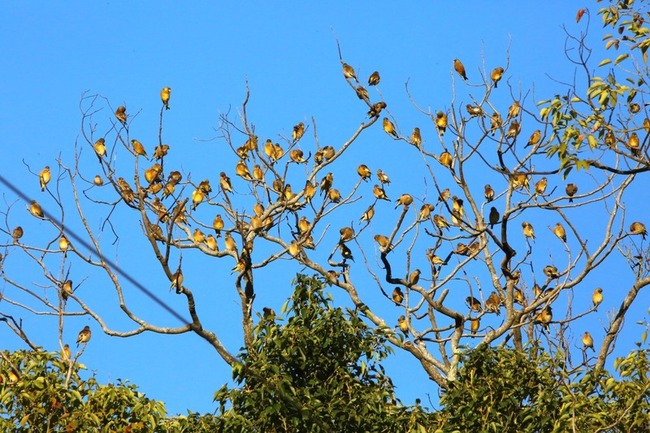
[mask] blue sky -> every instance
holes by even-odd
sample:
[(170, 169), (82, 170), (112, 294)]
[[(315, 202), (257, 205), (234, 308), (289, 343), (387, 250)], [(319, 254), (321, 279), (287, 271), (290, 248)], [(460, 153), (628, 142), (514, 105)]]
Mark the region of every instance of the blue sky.
[[(4, 5), (0, 44), (4, 67), (0, 71), (3, 90), (0, 121), (3, 175), (48, 207), (54, 202), (38, 191), (38, 180), (32, 173), (60, 158), (68, 167), (74, 164), (75, 142), (82, 151), (81, 165), (92, 174), (97, 162), (80, 135), (82, 95), (103, 95), (113, 107), (124, 104), (133, 117), (130, 132), (152, 150), (157, 138), (161, 87), (172, 86), (171, 110), (165, 113), (164, 141), (171, 144), (170, 161), (196, 182), (210, 177), (215, 185), (220, 170), (234, 171), (235, 158), (218, 136), (219, 116), (226, 113), (235, 120), (248, 83), (252, 95), (247, 114), (260, 137), (290, 136), (292, 126), (301, 121), (309, 125), (315, 117), (321, 144), (337, 144), (346, 139), (365, 117), (364, 107), (342, 78), (335, 37), (340, 43), (344, 59), (364, 78), (377, 69), (382, 75), (381, 92), (405, 134), (420, 125), (427, 144), (435, 145), (437, 138), (428, 120), (414, 109), (403, 87), (406, 82), (416, 103), (426, 110), (450, 109), (453, 97), (457, 108), (481, 95), (481, 88), (462, 85), (451, 65), (456, 56), (464, 62), (470, 83), (479, 84), (481, 75), (509, 62), (510, 66), (495, 98), (504, 113), (514, 97), (521, 98), (530, 111), (536, 102), (558, 93), (557, 81), (572, 82), (575, 70), (563, 54), (566, 36), (562, 24), (571, 32), (584, 31), (584, 23), (575, 24), (575, 13), (583, 4), (568, 2), (533, 2), (523, 7), (520, 2), (408, 2), (398, 7), (392, 2), (252, 2), (199, 2), (182, 4), (171, 2), (74, 2), (63, 5), (19, 2)], [(231, 377), (230, 369), (205, 342), (193, 335), (169, 336), (148, 334), (126, 339), (106, 337), (90, 318), (68, 318), (64, 334), (69, 342), (86, 323), (96, 330), (81, 361), (102, 380), (129, 379), (150, 397), (164, 401), (170, 413), (213, 410), (212, 394)], [(232, 287), (231, 261), (216, 261), (188, 253), (184, 255), (186, 282), (197, 294), (205, 324), (219, 334), (230, 351), (236, 353), (241, 344), (238, 298)], [(421, 158), (404, 143), (391, 141), (376, 124), (338, 167), (349, 165), (350, 178), (340, 177), (343, 186), (355, 183), (354, 168), (362, 156), (370, 167), (383, 167), (391, 176), (390, 198), (417, 187), (419, 198), (432, 192), (422, 188), (423, 174), (411, 169)], [(154, 261), (133, 216), (119, 211), (113, 217), (121, 239), (113, 246), (108, 232), (105, 252), (182, 314), (183, 302), (168, 291), (168, 282)], [(83, 294), (104, 315), (112, 328), (125, 331), (132, 328), (121, 316), (112, 291), (98, 271), (71, 260), (70, 271)], [(437, 390), (413, 360), (401, 354), (387, 361), (388, 373), (393, 375), (399, 397), (410, 404), (417, 398), (436, 400)], [(291, 278), (301, 268), (286, 262), (258, 274), (257, 311), (266, 304), (278, 311), (289, 295)], [(126, 298), (138, 314), (163, 326), (178, 326), (178, 321), (154, 306), (136, 288), (125, 286)], [(50, 350), (57, 350), (56, 320), (21, 313), (32, 338)], [(566, 296), (575, 298), (574, 309), (585, 308), (594, 285), (615, 286), (621, 278), (600, 274), (585, 282), (587, 289)], [(605, 310), (621, 302), (606, 295), (606, 308), (584, 320), (575, 330), (590, 328), (597, 341), (606, 320)], [(539, 239), (535, 246), (559, 262), (558, 245), (544, 226), (551, 223), (541, 219), (536, 228)], [(9, 216), (8, 226), (25, 225), (27, 241), (46, 227), (42, 222), (26, 221), (19, 202)], [(639, 334), (630, 319), (617, 350), (628, 351)], [(379, 292), (358, 261), (352, 275), (365, 283), (362, 294)], [(599, 49), (601, 26), (593, 6), (590, 42)], [(331, 234), (359, 217), (341, 214), (332, 220)], [(4, 328), (0, 332), (5, 347), (19, 348), (21, 343)], [(96, 116), (100, 132), (106, 129), (113, 112), (105, 109)], [(390, 230), (393, 215), (373, 226), (372, 233)], [(102, 215), (89, 205), (87, 219), (96, 229)], [(29, 283), (34, 267), (22, 263), (15, 265)], [(646, 204), (628, 209), (629, 215), (648, 215)], [(17, 197), (2, 189), (4, 201), (12, 205)], [(70, 204), (69, 187), (61, 188), (63, 200)], [(345, 293), (333, 291), (335, 298), (345, 306)], [(482, 189), (481, 171), (471, 175)], [(121, 158), (116, 165), (126, 167), (130, 160)], [(200, 209), (210, 222), (212, 211)], [(589, 182), (585, 173), (573, 179)], [(392, 309), (385, 317), (399, 315)], [(51, 263), (61, 267), (60, 257)]]

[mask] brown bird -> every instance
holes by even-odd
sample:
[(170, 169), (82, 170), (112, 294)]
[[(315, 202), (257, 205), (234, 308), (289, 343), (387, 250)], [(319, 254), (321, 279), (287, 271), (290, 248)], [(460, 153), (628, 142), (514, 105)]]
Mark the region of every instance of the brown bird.
[(406, 208), (411, 204), (413, 203), (413, 198), (410, 194), (404, 193), (406, 194), (402, 194), (396, 201), (397, 204), (396, 204), (395, 208), (400, 207), (398, 206), (403, 205), (405, 209)]
[(553, 230), (554, 234), (564, 242), (566, 242), (566, 238), (567, 239), (565, 230), (562, 224), (558, 222), (554, 227)]
[(291, 160), (297, 163), (306, 163), (307, 161), (308, 160), (304, 158), (304, 154), (302, 150), (298, 149), (294, 149), (290, 151), (289, 155)]
[(39, 218), (43, 218), (44, 214), (41, 206), (35, 200), (31, 200), (31, 202), (28, 209), (30, 213), (34, 216)]
[(327, 197), (334, 203), (339, 203), (341, 199), (341, 194), (339, 190), (334, 188), (330, 188), (327, 193)]
[(436, 121), (435, 121), (437, 129), (439, 132), (441, 136), (443, 136), (445, 132), (448, 125), (448, 121), (447, 114), (442, 111), (438, 111), (436, 115)]
[(536, 316), (535, 321), (536, 324), (540, 324), (542, 326), (547, 330), (548, 330), (548, 325), (552, 320), (552, 308), (549, 306), (547, 306), (542, 309), (540, 313)]
[(494, 314), (500, 315), (501, 298), (498, 296), (497, 292), (493, 291), (485, 302), (485, 307), (486, 311), (496, 313)]
[(225, 172), (220, 172), (220, 186), (222, 190), (224, 193), (229, 192), (233, 193), (233, 191), (230, 178), (227, 176)]
[(390, 243), (389, 238), (384, 235), (378, 234), (374, 236), (374, 240), (378, 243), (380, 247), (380, 251), (385, 252), (389, 251), (392, 247)]
[(243, 160), (239, 160), (236, 165), (236, 175), (241, 177), (244, 179), (249, 181), (252, 180), (252, 177), (247, 166)]
[(421, 208), (418, 217), (418, 221), (426, 220), (429, 219), (431, 212), (435, 209), (434, 205), (426, 203), (421, 206)]
[(94, 178), (93, 183), (96, 186), (101, 186), (104, 184), (103, 180), (100, 175), (96, 175)]
[(447, 151), (443, 151), (438, 158), (438, 161), (444, 166), (450, 169), (451, 171), (453, 163), (453, 159), (452, 155), (448, 152)]
[(376, 86), (377, 85), (380, 83), (380, 75), (378, 71), (374, 71), (370, 76), (368, 80), (368, 85), (372, 86)]
[(631, 224), (629, 229), (630, 233), (630, 234), (637, 235), (641, 235), (644, 241), (647, 235), (647, 230), (644, 224), (640, 222), (636, 221)]
[(170, 87), (165, 87), (161, 90), (160, 95), (161, 99), (164, 106), (166, 110), (170, 110), (169, 104), (171, 89)]
[(393, 124), (388, 118), (384, 117), (382, 123), (383, 128), (386, 133), (398, 139), (398, 135)]
[(493, 83), (495, 88), (497, 88), (498, 83), (502, 78), (504, 72), (504, 68), (500, 67), (497, 67), (491, 71), (490, 77)]
[(500, 113), (496, 112), (491, 116), (490, 121), (490, 131), (491, 135), (495, 135), (495, 134), (502, 126), (503, 122)]
[(350, 227), (344, 227), (340, 229), (340, 242), (342, 243), (347, 242), (353, 238), (355, 233), (353, 229)]
[(329, 172), (325, 177), (324, 176), (320, 183), (320, 190), (322, 194), (322, 192), (326, 192), (332, 187), (333, 181), (333, 173)]
[(73, 289), (72, 288), (73, 284), (71, 280), (68, 279), (62, 284), (61, 289), (61, 294), (63, 301), (67, 301), (68, 297), (73, 293)]
[(355, 88), (355, 91), (359, 99), (361, 99), (365, 101), (369, 104), (370, 103), (369, 94), (367, 90), (367, 89), (360, 85)]
[(343, 63), (342, 67), (344, 76), (347, 79), (357, 79), (355, 73), (354, 68), (348, 64), (347, 63)]
[(264, 179), (264, 173), (260, 165), (259, 164), (255, 164), (253, 168), (253, 178), (258, 181), (263, 181)]
[(469, 248), (466, 244), (459, 242), (454, 252), (459, 255), (468, 256), (470, 252)]
[(374, 185), (373, 190), (373, 194), (376, 198), (377, 199), (381, 199), (383, 200), (390, 201), (383, 188), (378, 185)]
[(557, 267), (556, 267), (552, 265), (548, 265), (544, 267), (543, 272), (546, 276), (552, 279), (560, 278), (559, 277), (560, 275), (558, 271)]
[(473, 117), (476, 116), (481, 116), (483, 115), (483, 111), (481, 107), (477, 106), (472, 106), (471, 104), (467, 104), (466, 107), (468, 114)]
[(491, 202), (494, 199), (495, 193), (490, 184), (486, 184), (484, 187), (484, 196), (487, 202)]
[(18, 226), (13, 229), (12, 234), (13, 243), (15, 244), (19, 242), (17, 241), (23, 236), (24, 232), (21, 226)]
[(591, 335), (588, 331), (585, 331), (582, 338), (582, 342), (585, 350), (589, 348), (593, 351), (595, 352), (595, 350), (593, 346), (593, 339)]
[(534, 240), (535, 238), (534, 230), (532, 225), (528, 222), (524, 221), (522, 224), (523, 232), (526, 238), (530, 238)]
[(334, 147), (327, 145), (329, 146), (324, 146), (322, 149), (322, 153), (325, 160), (329, 161), (330, 160), (335, 156), (336, 152), (334, 148)]
[(366, 211), (363, 214), (360, 220), (362, 222), (366, 221), (369, 223), (370, 221), (373, 217), (375, 212), (374, 209), (374, 205), (370, 205)]
[(506, 134), (507, 139), (508, 138), (514, 139), (517, 137), (521, 130), (521, 125), (518, 121), (514, 120), (513, 120), (510, 125)]
[(230, 232), (226, 232), (224, 239), (225, 245), (226, 250), (237, 253), (237, 248), (236, 243)]
[(90, 326), (86, 326), (79, 332), (78, 337), (76, 342), (78, 348), (79, 344), (87, 344), (91, 337), (91, 331), (89, 327)]
[(508, 113), (508, 119), (512, 119), (518, 116), (521, 111), (521, 106), (518, 101), (514, 101), (509, 108)]
[(410, 142), (410, 143), (420, 149), (422, 141), (419, 127), (415, 127), (411, 135)]
[(576, 185), (572, 183), (568, 183), (565, 188), (566, 193), (569, 197), (569, 202), (573, 202), (573, 196), (577, 193), (578, 189), (577, 185)]
[(392, 293), (392, 299), (395, 304), (395, 305), (400, 306), (404, 299), (404, 295), (403, 293), (399, 287), (395, 287), (394, 291)]
[(378, 117), (383, 109), (387, 107), (386, 103), (382, 101), (381, 100), (380, 102), (373, 104), (367, 114), (368, 114), (369, 117)]
[(473, 297), (470, 296), (466, 298), (466, 302), (468, 305), (471, 311), (481, 312), (482, 310), (481, 302), (477, 299)]
[(408, 321), (406, 319), (404, 315), (400, 315), (398, 319), (398, 326), (400, 330), (404, 333), (405, 337), (408, 337), (409, 329)]
[(525, 147), (531, 146), (535, 146), (540, 142), (541, 136), (541, 130), (538, 129), (533, 132), (530, 137)]
[(603, 299), (603, 289), (601, 288), (596, 288), (593, 293), (592, 296), (592, 302), (594, 306), (595, 310), (602, 303)]
[(538, 195), (544, 195), (545, 192), (547, 187), (547, 179), (546, 177), (542, 177), (539, 181), (535, 183), (534, 187), (535, 189), (535, 193)]
[(459, 59), (454, 59), (453, 64), (455, 70), (464, 80), (468, 80), (466, 73), (464, 65), (462, 63)]
[(421, 272), (419, 269), (416, 269), (410, 274), (409, 279), (409, 287), (416, 285), (419, 281), (420, 276)]
[(441, 265), (445, 264), (445, 261), (437, 255), (435, 253), (433, 249), (428, 249), (426, 253), (426, 256), (432, 265)]
[(389, 184), (390, 184), (390, 179), (388, 175), (380, 169), (378, 169), (377, 172), (377, 177), (379, 181), (382, 185)]
[(293, 127), (292, 136), (292, 140), (295, 142), (301, 139), (304, 134), (305, 130), (305, 126), (303, 122), (299, 122), (298, 124)]
[(39, 181), (42, 193), (45, 190), (46, 186), (49, 182), (51, 179), (51, 175), (50, 168), (49, 166), (45, 166), (41, 171), (39, 174)]
[(160, 159), (167, 155), (169, 150), (170, 146), (166, 144), (162, 144), (155, 147), (154, 150), (153, 158), (156, 159)]
[(470, 318), (470, 325), (471, 335), (476, 335), (480, 327), (480, 318), (476, 317), (477, 318)]
[(371, 178), (371, 172), (367, 165), (363, 164), (362, 164), (358, 166), (357, 171), (358, 175), (360, 176), (362, 180), (366, 181)]
[(124, 106), (118, 106), (118, 107), (115, 112), (115, 116), (122, 124), (126, 125), (127, 117), (126, 111), (126, 107)]
[(524, 188), (528, 189), (530, 179), (527, 173), (518, 172), (514, 172), (514, 173), (510, 175), (510, 182), (513, 189)]
[(451, 193), (449, 188), (445, 188), (444, 190), (440, 191), (438, 199), (438, 203), (441, 202), (446, 202), (451, 197)]
[(448, 222), (444, 216), (437, 214), (433, 216), (433, 221), (436, 226), (441, 229), (448, 229), (450, 226), (449, 222)]
[(135, 139), (132, 139), (131, 142), (133, 147), (134, 153), (138, 156), (142, 156), (147, 157), (147, 154), (142, 143)]
[(542, 289), (536, 282), (533, 286), (532, 290), (533, 292), (534, 298), (538, 298), (542, 293)]
[(273, 309), (267, 307), (263, 307), (263, 318), (267, 320), (272, 320), (276, 315), (276, 314)]
[(304, 193), (303, 198), (304, 196), (306, 203), (311, 203), (312, 198), (315, 196), (316, 192), (316, 186), (318, 185), (315, 185), (308, 180), (307, 180), (305, 184)]

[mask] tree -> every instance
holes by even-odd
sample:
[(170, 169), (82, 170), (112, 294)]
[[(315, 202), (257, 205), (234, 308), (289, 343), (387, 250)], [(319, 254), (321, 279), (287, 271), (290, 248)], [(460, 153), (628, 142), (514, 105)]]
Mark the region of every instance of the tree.
[[(61, 345), (66, 318), (89, 314), (107, 335), (127, 337), (144, 332), (177, 334), (193, 332), (210, 344), (224, 361), (238, 369), (243, 362), (206, 323), (212, 314), (201, 300), (212, 287), (196, 287), (192, 280), (207, 266), (220, 272), (232, 268), (234, 276), (217, 281), (221, 291), (228, 282), (239, 297), (244, 353), (255, 352), (256, 295), (269, 289), (257, 274), (283, 271), (288, 260), (317, 274), (344, 293), (368, 323), (379, 330), (401, 328), (385, 336), (392, 345), (417, 359), (428, 376), (444, 389), (457, 380), (465, 347), (509, 343), (522, 352), (526, 344), (540, 340), (571, 362), (572, 325), (588, 314), (598, 314), (598, 301), (573, 302), (569, 295), (590, 298), (595, 287), (587, 283), (590, 277), (620, 264), (620, 252), (630, 268), (628, 288), (608, 325), (594, 361), (597, 370), (603, 369), (631, 305), (650, 282), (646, 230), (639, 217), (629, 215), (637, 179), (648, 171), (647, 119), (640, 103), (645, 87), (645, 26), (625, 1), (600, 11), (607, 25), (623, 27), (613, 46), (628, 50), (612, 63), (624, 78), (593, 76), (586, 36), (567, 36), (576, 45), (566, 53), (577, 65), (584, 84), (558, 85), (559, 93), (538, 107), (507, 83), (509, 64), (483, 66), (484, 75), (478, 82), (452, 81), (455, 97), (447, 107), (425, 110), (408, 91), (421, 123), (389, 111), (392, 104), (364, 87), (365, 83), (341, 57), (342, 74), (354, 103), (362, 107), (353, 122), (335, 127), (350, 130), (348, 138), (334, 146), (321, 144), (315, 121), (295, 123), (290, 137), (274, 131), (257, 131), (248, 114), (248, 90), (237, 119), (222, 114), (219, 129), (222, 146), (211, 156), (220, 162), (214, 176), (196, 179), (184, 168), (192, 162), (179, 144), (166, 144), (164, 123), (170, 125), (164, 94), (155, 144), (137, 141), (152, 126), (139, 124), (133, 112), (96, 94), (82, 98), (82, 137), (75, 162), (57, 161), (57, 171), (34, 171), (46, 192), (44, 216), (32, 205), (32, 216), (41, 220), (41, 234), (24, 243), (15, 224), (15, 206), (8, 206), (3, 279), (11, 290), (4, 294), (8, 304), (57, 318)], [(387, 174), (346, 160), (378, 128), (409, 164), (425, 182), (408, 191), (391, 188)], [(140, 284), (123, 271), (154, 263), (179, 298), (174, 301), (148, 291), (155, 303), (184, 303), (180, 326), (154, 323), (139, 303), (129, 301), (125, 287)], [(105, 313), (85, 288), (91, 285), (112, 287), (126, 324)], [(118, 247), (140, 248), (136, 235), (152, 250), (149, 263), (117, 263)], [(4, 312), (12, 329), (34, 347), (11, 311)], [(71, 272), (71, 266), (102, 271), (104, 278), (89, 270), (83, 282)], [(39, 290), (32, 287), (33, 271), (40, 272)], [(98, 211), (103, 213), (99, 228), (91, 220)], [(635, 88), (621, 83), (636, 77)], [(632, 63), (634, 53), (642, 56), (642, 62)], [(385, 201), (397, 199), (395, 210)], [(605, 289), (604, 297), (620, 296)]]
[(86, 367), (75, 362), (65, 355), (38, 350), (32, 351), (1, 352), (2, 358), (0, 365), (0, 427), (5, 431), (21, 432), (38, 431), (58, 432), (85, 431), (106, 431), (145, 432), (161, 431), (156, 428), (166, 415), (163, 404), (147, 398), (132, 384), (120, 381), (116, 384), (100, 385), (93, 376), (83, 380), (79, 373)]

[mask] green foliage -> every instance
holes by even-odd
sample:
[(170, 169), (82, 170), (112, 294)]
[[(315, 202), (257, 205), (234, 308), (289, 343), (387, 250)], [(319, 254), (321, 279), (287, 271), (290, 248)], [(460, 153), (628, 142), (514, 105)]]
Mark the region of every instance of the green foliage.
[[(135, 385), (120, 381), (116, 384), (99, 385), (93, 376), (84, 381), (79, 375), (79, 371), (86, 368), (80, 364), (71, 365), (68, 361), (61, 359), (58, 354), (39, 351), (17, 351), (12, 353), (4, 352), (0, 370), (0, 431), (27, 432), (42, 431), (57, 432), (62, 431), (124, 431), (133, 433), (159, 431), (156, 427), (165, 415), (164, 405), (160, 402), (148, 399), (143, 394), (138, 392)], [(69, 372), (70, 378), (67, 386), (66, 379)]]
[(430, 416), (417, 407), (409, 408), (401, 406), (395, 397), (392, 384), (379, 363), (391, 352), (382, 334), (368, 327), (359, 317), (356, 311), (332, 307), (330, 297), (323, 292), (324, 286), (322, 280), (298, 275), (295, 290), (287, 309), (287, 322), (283, 325), (272, 316), (262, 318), (255, 330), (254, 350), (240, 354), (242, 362), (233, 369), (234, 380), (241, 387), (233, 389), (222, 387), (214, 397), (221, 405), (220, 427), (222, 431), (272, 432), (305, 431), (315, 432), (374, 431), (379, 432), (418, 431)]

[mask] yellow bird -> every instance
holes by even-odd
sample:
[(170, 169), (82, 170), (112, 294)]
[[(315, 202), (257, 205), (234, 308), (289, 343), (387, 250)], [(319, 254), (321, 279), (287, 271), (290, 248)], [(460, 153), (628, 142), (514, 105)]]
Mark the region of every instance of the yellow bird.
[(240, 273), (246, 269), (246, 265), (247, 263), (245, 257), (244, 258), (243, 256), (238, 259), (236, 264), (231, 271), (231, 274), (238, 273)]
[(535, 183), (534, 187), (536, 195), (541, 195), (543, 196), (546, 190), (547, 186), (547, 182), (548, 182), (546, 177), (542, 177), (539, 181)]
[(468, 305), (471, 311), (481, 312), (482, 310), (481, 302), (477, 299), (473, 297), (470, 296), (466, 298), (466, 302)]
[(554, 227), (553, 230), (554, 234), (564, 242), (566, 242), (566, 238), (567, 239), (565, 230), (562, 224), (558, 222)]
[(577, 193), (578, 189), (577, 185), (576, 185), (572, 183), (568, 183), (565, 188), (566, 193), (569, 197), (569, 202), (573, 202), (573, 196)]
[(222, 231), (225, 225), (221, 215), (217, 214), (214, 219), (213, 222), (213, 227), (216, 233), (217, 237), (219, 237), (221, 233), (221, 229)]
[(559, 277), (560, 275), (558, 271), (557, 267), (556, 267), (552, 265), (548, 265), (544, 267), (543, 272), (546, 276), (552, 279), (560, 278)]
[(537, 129), (531, 135), (525, 147), (531, 146), (535, 146), (540, 142), (541, 136), (541, 130)]
[(305, 126), (303, 122), (299, 122), (298, 124), (293, 127), (292, 136), (292, 140), (295, 142), (301, 139), (304, 134), (305, 130)]
[(466, 109), (468, 113), (471, 117), (477, 116), (481, 116), (483, 115), (483, 111), (481, 107), (479, 106), (474, 106), (470, 104), (466, 104)]
[(416, 285), (419, 281), (420, 276), (421, 272), (419, 269), (416, 269), (410, 274), (408, 284), (409, 282), (409, 287)]
[(167, 155), (170, 147), (168, 144), (160, 144), (162, 145), (157, 145), (154, 149), (153, 159), (160, 159)]
[(493, 83), (495, 88), (497, 88), (498, 83), (502, 78), (504, 72), (504, 68), (500, 67), (497, 67), (491, 71), (490, 77)]
[(329, 161), (330, 160), (335, 156), (336, 152), (334, 148), (334, 147), (327, 145), (329, 146), (324, 146), (322, 149), (323, 156), (325, 160)]
[(214, 251), (217, 251), (218, 249), (218, 244), (216, 238), (211, 234), (207, 236), (205, 242), (208, 248)]
[(431, 264), (435, 266), (436, 265), (441, 265), (445, 264), (444, 260), (435, 254), (434, 250), (432, 249), (428, 249), (425, 255)]
[(522, 224), (523, 232), (526, 238), (532, 238), (534, 241), (535, 237), (534, 230), (532, 225), (528, 222), (524, 221)]
[(382, 185), (390, 184), (390, 179), (388, 175), (380, 169), (378, 169), (377, 172), (377, 177), (379, 181)]
[(67, 301), (68, 297), (73, 293), (73, 283), (72, 281), (68, 279), (62, 284), (61, 289), (61, 294), (63, 301)]
[(358, 166), (357, 171), (358, 175), (360, 176), (362, 180), (366, 181), (371, 178), (371, 172), (369, 168), (364, 164), (362, 164)]
[(370, 205), (366, 211), (363, 214), (360, 220), (360, 222), (368, 221), (368, 224), (373, 217), (375, 212), (374, 207), (374, 205)]
[(436, 121), (435, 121), (437, 129), (442, 137), (444, 134), (448, 125), (448, 123), (447, 114), (442, 111), (438, 111), (436, 115)]
[(39, 218), (43, 218), (44, 216), (43, 211), (40, 205), (34, 200), (32, 200), (29, 207), (29, 212), (34, 216)]
[(13, 229), (12, 234), (13, 243), (15, 244), (19, 242), (17, 241), (23, 236), (24, 232), (21, 226), (18, 226)]
[(497, 292), (493, 291), (485, 302), (485, 307), (486, 311), (496, 313), (494, 314), (500, 315), (501, 298), (498, 296)]
[(251, 226), (254, 231), (258, 232), (264, 228), (264, 223), (261, 218), (257, 216), (253, 216), (250, 221)]
[(196, 228), (193, 233), (193, 241), (196, 243), (204, 243), (206, 240), (206, 235), (198, 228)]
[(333, 173), (329, 172), (325, 177), (324, 176), (320, 183), (320, 189), (321, 193), (326, 192), (332, 187), (333, 181)]
[(646, 118), (645, 118), (643, 122), (643, 127), (645, 131), (647, 134), (650, 133), (650, 119)]
[(408, 321), (406, 319), (404, 315), (402, 315), (398, 317), (398, 326), (400, 330), (404, 333), (405, 337), (408, 337), (409, 329)]
[(369, 77), (368, 81), (368, 85), (372, 86), (376, 86), (377, 85), (380, 83), (380, 75), (378, 71), (374, 71)]
[(307, 232), (311, 229), (311, 221), (307, 220), (306, 216), (302, 216), (298, 222), (298, 229), (301, 234)]
[(486, 184), (484, 187), (484, 196), (487, 202), (490, 202), (494, 199), (495, 193), (493, 189), (490, 184)]
[(465, 214), (463, 206), (464, 202), (462, 199), (456, 196), (452, 196), (452, 208), (461, 218)]
[(171, 88), (169, 87), (165, 87), (161, 90), (160, 95), (163, 105), (164, 105), (166, 110), (170, 110), (169, 103)]
[(233, 192), (233, 191), (230, 178), (227, 176), (225, 172), (221, 172), (220, 175), (220, 186), (224, 193), (227, 192)]
[(454, 59), (453, 62), (453, 66), (455, 70), (463, 79), (463, 80), (467, 80), (468, 79), (466, 73), (465, 67), (459, 59)]
[(395, 304), (395, 305), (400, 306), (402, 303), (404, 299), (404, 295), (400, 288), (396, 286), (392, 293), (392, 299)]
[(192, 210), (196, 210), (197, 206), (204, 200), (204, 195), (200, 188), (198, 188), (192, 192)]
[(513, 189), (521, 188), (525, 188), (528, 189), (529, 183), (529, 178), (527, 174), (528, 173), (514, 172), (510, 177), (510, 182), (511, 184)]
[(602, 303), (603, 299), (603, 289), (599, 287), (595, 289), (592, 295), (592, 302), (594, 306), (595, 310)]
[(536, 282), (533, 286), (532, 290), (533, 292), (534, 298), (538, 298), (542, 293), (542, 289)]
[(330, 188), (327, 193), (328, 198), (334, 203), (339, 203), (341, 199), (341, 194), (339, 190), (334, 188)]
[(634, 156), (639, 156), (640, 152), (640, 142), (638, 136), (636, 132), (633, 132), (629, 137), (627, 145), (631, 152)]
[(398, 206), (403, 205), (405, 209), (406, 208), (411, 204), (413, 203), (413, 198), (410, 194), (404, 193), (406, 194), (402, 194), (396, 201), (397, 204), (396, 204), (395, 208), (400, 207)]
[(145, 179), (147, 183), (151, 184), (156, 181), (161, 181), (162, 167), (160, 164), (154, 164), (154, 165), (150, 167), (151, 168), (145, 170), (144, 175)]
[(239, 160), (236, 165), (236, 175), (241, 177), (244, 179), (249, 181), (253, 179), (250, 173), (248, 168), (243, 160)]
[(585, 350), (589, 348), (593, 351), (595, 352), (595, 350), (593, 346), (593, 339), (591, 335), (588, 331), (585, 331), (582, 338), (582, 342)]
[(135, 139), (132, 139), (131, 142), (133, 147), (134, 153), (138, 156), (142, 156), (147, 157), (147, 154), (142, 143)]
[(508, 113), (508, 118), (511, 119), (516, 117), (520, 114), (521, 110), (521, 106), (518, 101), (514, 101), (509, 108)]
[(383, 188), (378, 185), (374, 185), (373, 190), (373, 195), (374, 195), (376, 199), (380, 199), (388, 201), (390, 201)]
[(491, 135), (495, 135), (495, 134), (502, 126), (503, 122), (500, 113), (496, 112), (491, 116), (490, 121), (490, 131)]
[(640, 222), (636, 221), (630, 225), (630, 229), (629, 230), (631, 235), (641, 235), (644, 241), (647, 235), (647, 230), (644, 224)]
[(551, 322), (553, 317), (552, 314), (552, 308), (549, 306), (547, 306), (542, 309), (540, 313), (536, 316), (535, 321), (536, 324), (540, 324), (542, 326), (547, 330), (548, 330), (548, 326)]
[(508, 138), (514, 139), (517, 137), (521, 130), (521, 125), (518, 121), (514, 120), (513, 120), (510, 125), (506, 134), (507, 139)]
[(420, 148), (422, 142), (421, 135), (419, 127), (415, 127), (411, 135), (410, 139), (410, 143), (415, 146), (419, 148)]
[(59, 240), (59, 247), (61, 251), (66, 252), (68, 249), (70, 245), (70, 243), (66, 237), (65, 235), (61, 235), (60, 239)]
[(426, 203), (422, 205), (418, 216), (418, 220), (420, 221), (429, 219), (431, 212), (435, 209), (434, 205)]
[(42, 193), (51, 179), (51, 175), (50, 168), (49, 166), (46, 166), (40, 171), (39, 176), (39, 180)]
[(439, 193), (438, 202), (446, 202), (451, 197), (451, 193), (449, 188), (446, 188)]
[(230, 232), (226, 232), (224, 239), (225, 245), (226, 250), (236, 252), (237, 250), (236, 242), (235, 241), (231, 235)]
[(438, 161), (444, 166), (450, 169), (452, 169), (453, 159), (452, 155), (448, 152), (447, 151), (443, 151), (438, 158)]
[(437, 214), (433, 216), (433, 221), (436, 226), (441, 229), (448, 229), (450, 226), (449, 222), (448, 222), (444, 216)]
[(65, 361), (67, 361), (71, 359), (71, 351), (68, 343), (63, 346), (62, 355), (62, 359)]
[(476, 335), (480, 327), (480, 318), (476, 317), (477, 318), (470, 318), (470, 325), (471, 335)]
[(518, 305), (526, 306), (526, 300), (522, 291), (519, 289), (515, 287), (513, 291), (513, 298), (514, 302), (520, 304)]
[(255, 164), (253, 168), (253, 178), (258, 181), (263, 181), (264, 179), (264, 174), (262, 169), (260, 165), (259, 164)]
[(353, 238), (355, 233), (353, 229), (350, 227), (344, 227), (340, 229), (340, 242), (345, 243), (343, 242), (347, 242)]
[(115, 112), (115, 116), (122, 124), (126, 125), (127, 117), (126, 111), (126, 107), (124, 106), (118, 106)]
[(106, 151), (105, 140), (104, 138), (100, 138), (94, 143), (93, 148), (99, 158), (100, 158), (106, 155)]
[(176, 293), (179, 294), (182, 292), (182, 286), (184, 278), (182, 271), (179, 264), (179, 266), (177, 270), (173, 275), (172, 273), (170, 289), (175, 289)]
[(355, 72), (353, 67), (346, 63), (343, 63), (342, 66), (344, 77), (347, 79), (357, 79)]
[(315, 196), (316, 192), (316, 185), (315, 185), (308, 180), (307, 180), (305, 184), (304, 193), (304, 197), (307, 203), (311, 203), (311, 199)]
[(101, 186), (104, 184), (103, 180), (100, 175), (95, 175), (93, 182), (95, 186)]
[(253, 210), (256, 216), (261, 217), (263, 214), (265, 209), (263, 205), (261, 203), (257, 202), (253, 207)]
[(290, 151), (289, 155), (291, 160), (297, 163), (306, 163), (307, 161), (304, 157), (304, 153), (302, 150), (298, 149), (294, 149)]
[(382, 123), (383, 128), (386, 133), (394, 137), (394, 138), (398, 138), (398, 135), (392, 122), (386, 117), (384, 117)]
[(87, 325), (79, 332), (78, 337), (76, 343), (77, 343), (77, 347), (81, 344), (87, 344), (91, 337), (91, 331), (88, 325)]
[(391, 249), (392, 245), (391, 245), (388, 237), (384, 235), (378, 234), (374, 236), (374, 240), (378, 243), (381, 248), (380, 251), (385, 252), (389, 251)]

